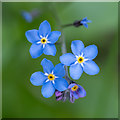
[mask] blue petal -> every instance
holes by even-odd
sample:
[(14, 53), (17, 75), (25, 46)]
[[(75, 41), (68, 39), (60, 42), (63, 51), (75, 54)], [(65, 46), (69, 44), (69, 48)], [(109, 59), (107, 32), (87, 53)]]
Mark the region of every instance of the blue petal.
[(85, 21), (81, 21), (81, 25), (82, 23), (83, 25), (88, 23)]
[(87, 19), (87, 17), (86, 17), (82, 19), (82, 21), (86, 21)]
[(44, 54), (49, 55), (55, 56), (56, 52), (56, 48), (54, 44), (48, 44), (48, 42), (45, 46), (44, 51), (43, 49)]
[(40, 37), (38, 35), (38, 30), (32, 29), (34, 30), (30, 30), (26, 31), (26, 34), (25, 32), (26, 37), (29, 42), (34, 43), (40, 40)]
[(54, 94), (55, 90), (55, 89), (52, 83), (50, 82), (52, 81), (47, 81), (49, 82), (46, 82), (43, 86), (41, 90), (42, 95), (46, 98), (48, 98), (52, 96)]
[(86, 23), (82, 24), (84, 25), (84, 27), (88, 28), (88, 24)]
[(50, 41), (50, 43), (54, 44), (59, 38), (61, 36), (61, 32), (57, 31), (53, 31), (53, 33), (52, 31), (48, 37), (48, 41)]
[(84, 46), (83, 42), (79, 40), (74, 40), (76, 41), (72, 41), (71, 48), (71, 49), (74, 54), (79, 56), (81, 51), (84, 47)]
[(53, 74), (56, 76), (64, 77), (65, 76), (65, 72), (64, 65), (60, 63), (56, 65), (53, 70)]
[(68, 82), (63, 78), (57, 78), (53, 81), (55, 82), (54, 87), (59, 91), (63, 91), (67, 89), (68, 87)]
[(42, 44), (36, 45), (38, 44), (32, 44), (29, 51), (30, 51), (30, 53), (32, 57), (32, 58), (36, 58), (40, 56), (43, 52), (43, 49)]
[(41, 62), (42, 67), (43, 65), (44, 72), (50, 74), (52, 71), (54, 67), (53, 63), (49, 60), (48, 61), (45, 57)]
[(61, 56), (60, 55), (60, 60), (62, 64), (69, 66), (75, 62), (76, 61), (76, 57), (71, 53), (67, 53), (65, 54)]
[(42, 72), (36, 72), (32, 74), (30, 80), (33, 85), (38, 86), (42, 85), (43, 83), (47, 78)]
[(94, 75), (99, 73), (99, 68), (97, 64), (93, 61), (87, 61), (85, 62), (84, 63), (84, 67), (83, 68), (84, 72), (90, 75)]
[(87, 46), (86, 48), (84, 48), (82, 52), (83, 52), (84, 57), (91, 60), (92, 59), (93, 59), (97, 56), (98, 52), (97, 46), (95, 45), (91, 45)]
[(68, 89), (69, 89), (75, 86), (76, 84), (75, 83), (71, 83), (68, 87)]
[(88, 24), (89, 23), (93, 22), (91, 20), (87, 20)]
[(26, 21), (30, 23), (31, 21), (32, 23), (32, 15), (28, 12), (24, 11), (23, 10), (22, 15)]
[(71, 65), (70, 68), (70, 76), (74, 79), (79, 79), (83, 72), (83, 70), (80, 64), (78, 63), (74, 65)]
[(73, 97), (74, 95), (75, 99), (78, 99), (79, 97), (77, 93), (75, 92), (73, 92)]
[(79, 87), (78, 93), (79, 97), (85, 97), (86, 96), (86, 92), (84, 88), (82, 86), (78, 85)]
[(40, 24), (39, 31), (39, 35), (42, 35), (42, 37), (45, 37), (50, 34), (51, 30), (51, 27), (48, 21), (46, 20), (44, 21)]

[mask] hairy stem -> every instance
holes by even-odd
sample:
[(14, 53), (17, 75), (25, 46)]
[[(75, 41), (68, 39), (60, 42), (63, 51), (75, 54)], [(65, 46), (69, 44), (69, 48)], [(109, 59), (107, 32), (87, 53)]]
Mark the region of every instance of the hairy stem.
[[(65, 39), (63, 32), (63, 28), (61, 24), (61, 22), (56, 11), (56, 9), (54, 5), (54, 3), (52, 7), (52, 12), (55, 18), (57, 23), (59, 26), (60, 30), (62, 34), (60, 40), (61, 44), (61, 48), (62, 54), (68, 53), (67, 52), (66, 46)], [(65, 79), (68, 81), (69, 85), (72, 81), (69, 77), (68, 73), (68, 69), (66, 65), (64, 66), (65, 68)], [(69, 25), (70, 25), (70, 24), (69, 23)]]
[(61, 25), (62, 28), (67, 28), (65, 27), (73, 26), (73, 24), (64, 24), (66, 25)]

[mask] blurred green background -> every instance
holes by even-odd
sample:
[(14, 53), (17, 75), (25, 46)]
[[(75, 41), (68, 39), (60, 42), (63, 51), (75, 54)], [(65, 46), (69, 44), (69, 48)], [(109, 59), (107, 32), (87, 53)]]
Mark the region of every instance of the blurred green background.
[[(41, 2), (37, 3), (19, 3), (2, 3), (2, 26), (3, 44), (2, 42), (3, 52), (2, 74), (3, 90), (2, 117), (5, 118), (117, 118), (118, 116), (118, 74), (117, 69), (118, 63), (117, 59), (118, 49), (118, 3), (93, 3), (95, 2), (87, 3), (74, 2), (49, 3), (45, 3)], [(52, 27), (52, 31), (59, 30), (58, 21), (54, 15), (54, 12), (58, 17), (62, 24), (66, 24), (74, 22), (75, 20), (79, 20), (87, 16), (89, 20), (93, 22), (89, 24), (87, 29), (83, 26), (78, 28), (70, 27), (64, 29), (63, 33), (65, 37), (67, 46), (67, 52), (71, 52), (70, 45), (73, 40), (82, 40), (86, 46), (92, 44), (96, 44), (98, 47), (99, 53), (94, 61), (99, 65), (100, 69), (100, 73), (94, 76), (90, 76), (84, 73), (83, 73), (81, 77), (77, 82), (84, 87), (87, 92), (87, 97), (76, 100), (74, 104), (73, 104), (68, 101), (64, 103), (60, 101), (56, 102), (55, 95), (48, 99), (44, 98), (41, 94), (41, 87), (37, 87), (33, 86), (30, 82), (30, 77), (33, 72), (39, 71), (43, 71), (40, 63), (43, 58), (46, 58), (52, 61), (54, 65), (59, 63), (59, 56), (62, 55), (60, 48), (60, 44), (56, 45), (57, 51), (56, 57), (43, 55), (36, 59), (32, 59), (29, 53), (29, 49), (31, 45), (27, 40), (25, 36), (25, 31), (33, 29), (37, 29), (42, 21), (48, 20)], [(41, 12), (38, 18), (34, 19), (32, 23), (28, 23), (24, 20), (20, 14), (21, 10), (30, 11), (35, 8), (38, 8)]]
[(0, 107), (1, 105), (0, 110), (0, 120), (2, 116), (2, 2), (0, 2)]

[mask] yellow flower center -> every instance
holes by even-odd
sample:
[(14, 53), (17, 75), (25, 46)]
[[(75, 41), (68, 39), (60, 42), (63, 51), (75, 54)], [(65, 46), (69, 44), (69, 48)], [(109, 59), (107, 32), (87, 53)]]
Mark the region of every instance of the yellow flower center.
[(52, 81), (53, 79), (54, 81), (55, 77), (53, 74), (49, 74), (48, 77), (48, 79)]
[(42, 44), (45, 44), (47, 42), (46, 38), (42, 38), (41, 41)]
[(79, 64), (80, 63), (84, 62), (84, 58), (83, 57), (79, 57), (78, 60)]
[(76, 85), (70, 89), (72, 89), (72, 91), (76, 91), (78, 88), (78, 86)]

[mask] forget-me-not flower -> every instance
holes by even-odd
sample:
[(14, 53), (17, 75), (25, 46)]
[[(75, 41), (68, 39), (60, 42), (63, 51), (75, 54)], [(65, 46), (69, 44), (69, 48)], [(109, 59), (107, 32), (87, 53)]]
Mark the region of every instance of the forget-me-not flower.
[(74, 79), (79, 79), (83, 72), (83, 71), (88, 74), (90, 75), (94, 75), (98, 73), (99, 72), (99, 68), (95, 62), (93, 61), (92, 60), (97, 56), (98, 52), (97, 46), (95, 45), (90, 45), (84, 48), (84, 46), (83, 42), (79, 40), (74, 40), (76, 41), (72, 41), (71, 47), (73, 54), (71, 53), (67, 53), (61, 56), (60, 55), (60, 59), (61, 63), (67, 66), (70, 66), (70, 76)]
[(45, 57), (41, 62), (42, 67), (43, 65), (44, 73), (40, 72), (37, 72), (33, 73), (30, 79), (31, 83), (36, 86), (40, 86), (43, 85), (41, 91), (42, 95), (46, 98), (50, 97), (54, 94), (55, 90), (62, 91), (66, 90), (68, 87), (68, 82), (63, 78), (65, 74), (65, 72), (64, 65), (60, 63), (58, 64), (54, 67), (54, 66), (51, 61), (46, 59)]
[(87, 17), (83, 18), (80, 22), (83, 26), (84, 24), (84, 27), (88, 28), (88, 24), (86, 23), (91, 23), (91, 21), (86, 19), (88, 18)]
[(25, 34), (28, 40), (28, 41), (32, 43), (30, 50), (30, 55), (31, 53), (32, 58), (36, 58), (40, 56), (43, 53), (47, 55), (51, 55), (55, 56), (56, 52), (56, 48), (54, 44), (57, 41), (61, 34), (61, 32), (57, 31), (52, 31), (51, 33), (51, 27), (47, 20), (46, 20), (42, 22), (39, 27), (39, 30), (34, 29), (32, 30), (28, 30)]
[(83, 87), (75, 83), (71, 83), (68, 88), (70, 91), (70, 102), (74, 103), (75, 99), (81, 98), (86, 96), (86, 92)]
[(22, 11), (22, 15), (25, 20), (30, 23), (30, 21), (31, 23), (33, 19), (31, 13), (26, 11)]

